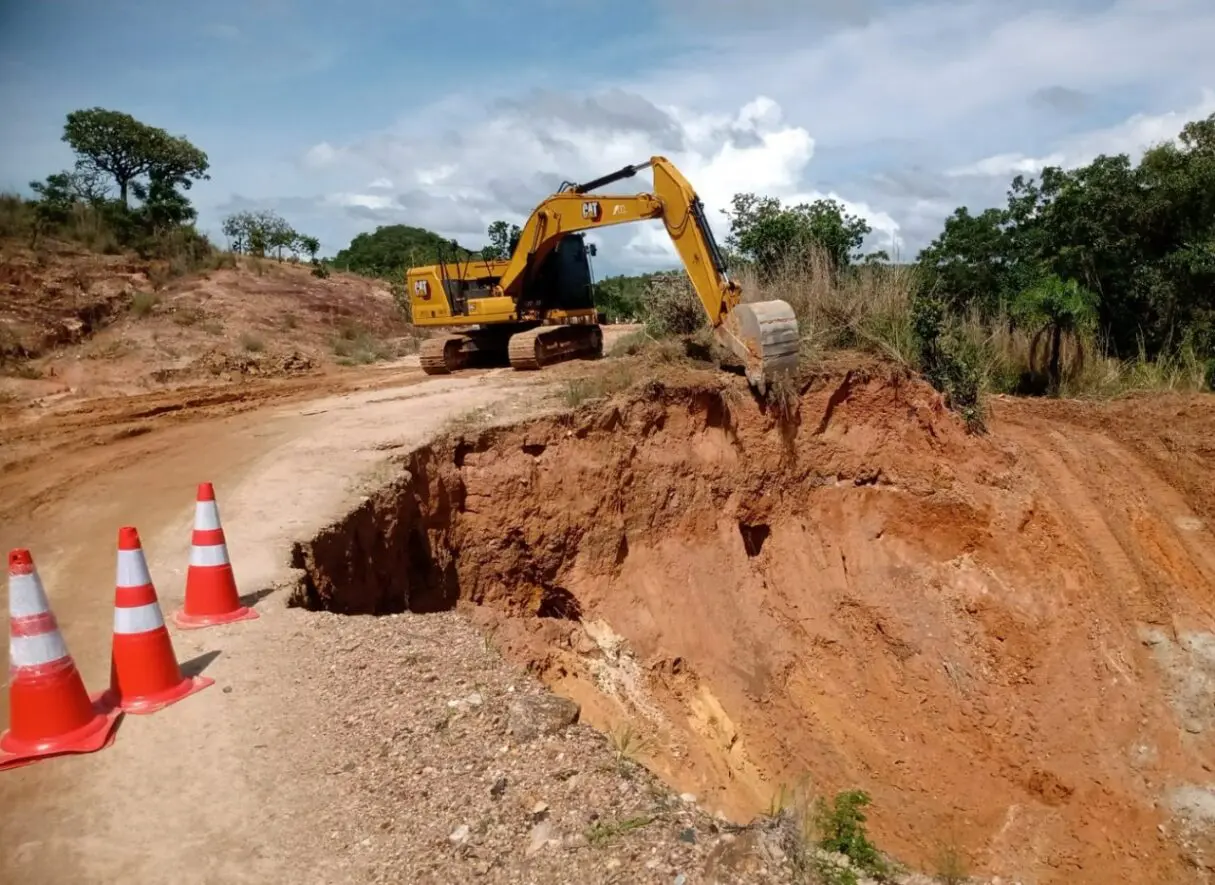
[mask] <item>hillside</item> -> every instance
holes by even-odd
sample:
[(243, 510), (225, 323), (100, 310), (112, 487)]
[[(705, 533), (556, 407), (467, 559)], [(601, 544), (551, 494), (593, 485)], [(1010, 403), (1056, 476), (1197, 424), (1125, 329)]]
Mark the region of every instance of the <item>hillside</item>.
[(375, 232), (357, 234), (349, 246), (339, 251), (331, 262), (333, 267), (373, 277), (387, 277), (402, 272), (405, 267), (469, 258), (472, 252), (432, 231), (422, 228), (398, 224), (377, 227)]
[(281, 376), (393, 358), (414, 350), (412, 327), (402, 318), (385, 283), (353, 274), (335, 273), (324, 279), (314, 276), (306, 266), (217, 252), (205, 269), (171, 278), (168, 264), (131, 255), (102, 255), (63, 241), (44, 241), (35, 252), (24, 241), (7, 240), (0, 245), (0, 398), (12, 404), (36, 398), (121, 393), (254, 376)]

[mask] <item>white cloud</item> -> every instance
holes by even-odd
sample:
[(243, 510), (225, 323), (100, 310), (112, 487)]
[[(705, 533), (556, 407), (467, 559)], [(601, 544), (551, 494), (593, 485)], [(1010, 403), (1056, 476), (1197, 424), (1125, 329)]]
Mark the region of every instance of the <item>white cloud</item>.
[[(777, 102), (765, 96), (754, 97), (732, 113), (699, 113), (679, 106), (656, 106), (635, 95), (592, 96), (587, 102), (611, 100), (618, 109), (627, 97), (632, 118), (616, 113), (615, 128), (603, 132), (583, 101), (574, 107), (547, 93), (503, 106), (481, 121), (470, 120), (453, 145), (436, 144), (430, 122), (451, 111), (446, 104), (418, 117), (423, 137), (387, 132), (338, 148), (323, 142), (308, 151), (304, 162), (351, 165), (353, 174), (379, 173), (374, 184), (413, 181), (393, 197), (340, 191), (329, 198), (335, 204), (382, 212), (407, 211), (423, 197), (437, 216), (410, 219), (412, 223), (437, 224), (443, 234), (477, 242), (490, 222), (501, 217), (521, 224), (533, 208), (564, 180), (587, 180), (657, 155), (668, 156), (696, 188), (720, 239), (728, 232), (723, 213), (735, 193), (755, 192), (795, 203), (830, 196), (871, 222), (885, 245), (897, 235), (898, 225), (889, 214), (846, 196), (804, 188), (806, 174), (815, 152), (815, 140), (805, 128), (787, 123)], [(671, 265), (678, 257), (657, 221), (603, 233), (603, 251), (622, 250), (620, 257), (642, 266)], [(630, 194), (652, 187), (648, 171), (623, 181), (607, 190)], [(465, 212), (451, 211), (460, 204)]]
[(308, 149), (303, 158), (303, 162), (306, 167), (317, 169), (328, 167), (336, 163), (340, 156), (340, 152), (327, 142), (321, 142)]
[(1085, 165), (1100, 155), (1128, 154), (1135, 161), (1149, 148), (1170, 141), (1175, 142), (1186, 122), (1215, 114), (1215, 90), (1203, 88), (1201, 100), (1186, 109), (1154, 115), (1136, 114), (1117, 125), (1071, 136), (1063, 140), (1057, 150), (1040, 157), (1031, 157), (1018, 153), (1003, 153), (948, 170), (946, 174), (954, 177), (981, 176), (1007, 178), (1017, 174), (1038, 174), (1049, 165), (1070, 169)]
[(453, 164), (444, 164), (430, 169), (420, 169), (416, 171), (415, 178), (418, 184), (424, 186), (432, 186), (451, 178), (458, 170), (458, 166)]
[[(741, 101), (759, 84), (795, 119), (824, 141), (852, 143), (887, 139), (928, 138), (945, 150), (958, 137), (981, 142), (985, 135), (1013, 138), (1032, 110), (1028, 97), (1039, 91), (1064, 86), (1089, 93), (1146, 85), (1162, 91), (1197, 79), (1215, 79), (1215, 6), (1207, 0), (1117, 0), (1095, 9), (1089, 2), (1018, 2), (936, 0), (903, 4), (862, 25), (835, 31), (817, 39), (801, 28), (754, 32), (742, 27), (716, 38), (694, 57), (677, 57), (665, 69), (636, 75), (629, 87), (661, 101), (711, 105), (718, 100)], [(967, 125), (978, 115), (988, 115), (990, 134)]]
[(384, 210), (398, 208), (399, 206), (394, 197), (374, 194), (344, 193), (337, 193), (329, 196), (328, 201), (339, 206), (350, 207), (357, 207), (372, 210)]
[[(976, 207), (1001, 203), (1006, 180), (1016, 173), (1036, 174), (1045, 165), (1077, 165), (1102, 152), (1132, 152), (1176, 134), (1184, 122), (1215, 111), (1215, 98), (1198, 90), (1215, 83), (1215, 6), (1207, 0), (1115, 0), (1096, 6), (1088, 0), (1033, 0), (1012, 4), (988, 0), (933, 0), (883, 8), (876, 3), (830, 30), (809, 27), (812, 13), (784, 18), (787, 0), (764, 0), (766, 15), (698, 18), (668, 33), (657, 65), (644, 59), (628, 76), (610, 75), (592, 92), (526, 91), (549, 76), (539, 69), (496, 83), (506, 97), (485, 105), (468, 95), (450, 94), (428, 108), (414, 109), (380, 132), (317, 143), (301, 159), (307, 174), (334, 195), (328, 204), (347, 210), (332, 223), (347, 238), (371, 222), (421, 224), (471, 244), (480, 243), (489, 222), (501, 217), (518, 223), (564, 180), (585, 180), (658, 153), (671, 157), (702, 195), (719, 236), (727, 232), (723, 210), (735, 192), (752, 191), (799, 203), (828, 195), (868, 221), (875, 231), (869, 244), (913, 257), (958, 204)], [(649, 223), (603, 233), (598, 267), (624, 270), (669, 265), (676, 259), (660, 227)], [(1092, 128), (1132, 101), (1145, 111), (1114, 127)], [(650, 187), (641, 175), (612, 189), (630, 192)], [(675, 16), (688, 0), (665, 0)], [(781, 29), (755, 30), (782, 21)]]

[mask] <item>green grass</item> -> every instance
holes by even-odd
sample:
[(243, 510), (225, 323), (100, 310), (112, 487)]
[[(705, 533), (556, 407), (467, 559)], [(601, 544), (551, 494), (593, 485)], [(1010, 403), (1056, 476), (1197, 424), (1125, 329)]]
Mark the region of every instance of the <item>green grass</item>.
[(601, 368), (590, 375), (568, 381), (561, 392), (562, 400), (567, 407), (575, 408), (587, 402), (603, 398), (631, 387), (636, 379), (634, 370), (631, 366), (623, 364), (615, 364)]
[(152, 314), (160, 302), (160, 297), (157, 292), (139, 291), (133, 295), (129, 308), (131, 314), (140, 318), (146, 317)]
[(619, 820), (607, 821), (601, 820), (594, 822), (585, 834), (588, 841), (592, 846), (601, 847), (610, 843), (619, 837), (635, 830), (643, 828), (653, 822), (654, 817), (646, 815), (641, 815)]
[(338, 328), (331, 338), (331, 347), (340, 364), (347, 366), (365, 365), (380, 361), (392, 359), (397, 356), (396, 349), (390, 344), (359, 325), (351, 323), (345, 323)]
[(638, 764), (642, 755), (650, 751), (653, 745), (653, 741), (636, 730), (631, 723), (626, 722), (622, 725), (609, 731), (607, 735), (615, 760), (617, 769), (623, 773), (632, 765)]
[(253, 333), (245, 331), (240, 334), (239, 341), (241, 347), (246, 351), (252, 353), (259, 353), (265, 351), (265, 343), (263, 339)]

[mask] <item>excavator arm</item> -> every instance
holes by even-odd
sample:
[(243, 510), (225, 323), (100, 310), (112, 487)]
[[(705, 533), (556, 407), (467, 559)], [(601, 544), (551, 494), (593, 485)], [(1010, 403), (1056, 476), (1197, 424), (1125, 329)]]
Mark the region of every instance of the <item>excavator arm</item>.
[[(790, 306), (782, 300), (742, 303), (740, 286), (727, 276), (725, 260), (705, 216), (703, 205), (690, 183), (668, 159), (656, 155), (644, 164), (632, 165), (584, 184), (565, 184), (560, 191), (543, 201), (526, 221), (515, 250), (499, 283), (502, 291), (518, 301), (532, 269), (538, 267), (566, 234), (660, 218), (678, 253), (716, 336), (743, 361), (748, 379), (762, 390), (775, 375), (796, 369), (799, 339), (796, 319)], [(591, 193), (596, 189), (632, 176), (647, 168), (653, 169), (653, 193), (611, 195)]]

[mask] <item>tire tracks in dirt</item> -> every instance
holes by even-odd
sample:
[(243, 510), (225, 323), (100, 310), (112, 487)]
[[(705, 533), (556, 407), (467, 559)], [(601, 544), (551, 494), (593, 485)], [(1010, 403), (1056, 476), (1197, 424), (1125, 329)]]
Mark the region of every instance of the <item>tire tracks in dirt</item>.
[[(32, 548), (62, 631), (89, 688), (100, 688), (108, 681), (109, 628), (113, 602), (113, 556), (118, 525), (137, 524), (165, 614), (181, 604), (195, 484), (205, 478), (214, 482), (241, 592), (258, 596), (290, 579), (290, 544), (346, 512), (375, 481), (375, 467), (395, 449), (419, 444), (450, 420), (479, 407), (508, 421), (534, 409), (545, 387), (500, 370), (446, 379), (422, 379), (417, 371), (360, 374), (330, 388), (322, 399), (301, 384), (275, 388), (260, 400), (207, 396), (199, 404), (162, 412), (186, 418), (156, 434), (92, 444), (86, 412), (67, 416), (60, 431), (50, 419), (27, 439), (45, 438), (49, 454), (3, 476), (6, 518), (0, 526), (0, 546)], [(308, 833), (307, 811), (334, 801), (325, 744), (310, 723), (326, 715), (308, 684), (325, 676), (323, 653), (305, 642), (298, 623), (307, 613), (284, 608), (283, 594), (270, 593), (256, 622), (173, 635), (179, 661), (201, 660), (219, 684), (152, 717), (125, 717), (114, 745), (97, 754), (55, 759), (6, 774), (0, 784), (0, 841), (8, 871), (0, 879), (22, 883), (346, 881), (349, 858), (325, 852)], [(146, 400), (130, 407), (93, 406), (113, 426), (148, 411)]]

